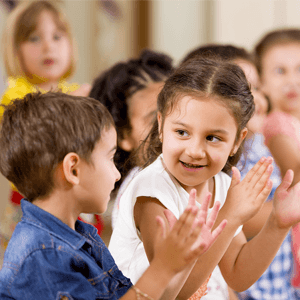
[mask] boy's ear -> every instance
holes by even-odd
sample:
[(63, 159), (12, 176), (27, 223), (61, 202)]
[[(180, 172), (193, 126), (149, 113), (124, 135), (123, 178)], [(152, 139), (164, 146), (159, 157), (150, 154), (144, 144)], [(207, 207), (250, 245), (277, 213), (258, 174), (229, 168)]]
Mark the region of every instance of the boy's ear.
[(125, 129), (123, 133), (123, 139), (119, 141), (118, 142), (119, 147), (125, 151), (130, 152), (134, 149), (134, 144), (129, 131)]
[(231, 156), (235, 155), (239, 148), (241, 144), (247, 135), (248, 131), (249, 130), (245, 127), (241, 132), (238, 140), (235, 144), (231, 152), (230, 156)]
[(159, 138), (162, 143), (162, 129), (161, 131), (162, 127), (162, 116), (160, 112), (157, 112), (158, 129), (159, 134)]
[(62, 166), (63, 168), (64, 175), (67, 181), (73, 185), (77, 185), (79, 182), (79, 167), (80, 158), (78, 155), (78, 154), (71, 152), (72, 153), (68, 153), (64, 158)]

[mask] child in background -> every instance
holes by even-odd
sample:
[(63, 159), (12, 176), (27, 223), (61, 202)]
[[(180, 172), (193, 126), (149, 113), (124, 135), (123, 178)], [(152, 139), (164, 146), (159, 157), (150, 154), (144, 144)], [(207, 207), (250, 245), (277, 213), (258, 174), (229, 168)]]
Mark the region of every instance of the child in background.
[[(76, 84), (69, 84), (65, 81), (74, 73), (75, 65), (74, 44), (70, 29), (70, 25), (60, 7), (49, 1), (25, 1), (17, 6), (8, 17), (6, 29), (3, 33), (3, 49), (4, 61), (6, 72), (9, 77), (9, 86), (2, 97), (1, 104), (9, 104), (13, 99), (24, 96), (28, 93), (39, 90), (44, 91), (59, 89), (63, 92), (78, 95), (87, 96), (90, 88), (87, 84), (80, 86)], [(12, 190), (9, 202), (6, 208), (5, 219), (1, 220), (0, 231), (0, 256), (3, 256), (4, 251), (8, 241), (17, 223), (21, 219), (20, 201), (22, 197), (12, 185)], [(3, 112), (3, 108), (0, 108), (0, 117)]]
[[(300, 29), (285, 29), (273, 31), (265, 35), (258, 43), (255, 48), (255, 57), (264, 93), (269, 97), (271, 104), (271, 113), (267, 116), (263, 130), (266, 144), (270, 150), (283, 175), (289, 167), (295, 173), (292, 186), (300, 180), (300, 157), (299, 153), (300, 147), (300, 46)], [(300, 224), (292, 228), (292, 246), (294, 263), (293, 270), (292, 284), (296, 289), (295, 294), (296, 299), (300, 298), (299, 287), (300, 289), (300, 259), (299, 255), (300, 239)]]
[(139, 169), (136, 165), (136, 161), (134, 155), (137, 148), (147, 135), (156, 116), (157, 104), (157, 97), (165, 81), (169, 76), (173, 70), (172, 59), (167, 55), (150, 50), (144, 50), (137, 59), (131, 59), (126, 62), (120, 62), (115, 65), (101, 74), (94, 82), (89, 96), (99, 101), (107, 107), (113, 118), (116, 125), (118, 139), (118, 143), (115, 158), (115, 163), (121, 174), (121, 179), (116, 185), (116, 189), (120, 186), (118, 190), (112, 215), (112, 225), (114, 226), (118, 213), (119, 202), (120, 198), (128, 184)]
[[(157, 120), (144, 144), (147, 149), (145, 160), (149, 165), (133, 179), (121, 198), (119, 215), (110, 242), (109, 248), (120, 269), (135, 282), (153, 260), (155, 229), (152, 216), (160, 215), (163, 219), (166, 207), (174, 217), (178, 218), (188, 203), (188, 192), (195, 187), (197, 194), (196, 199), (199, 206), (208, 193), (211, 197), (211, 205), (217, 200), (221, 202), (220, 219), (226, 216), (228, 223), (222, 234), (208, 252), (202, 256), (190, 270), (185, 270), (171, 282), (162, 299), (186, 299), (193, 295), (205, 281), (218, 263), (227, 284), (235, 290), (241, 291), (246, 289), (258, 279), (271, 262), (291, 226), (300, 220), (300, 212), (294, 209), (300, 204), (297, 194), (300, 190), (300, 184), (287, 191), (293, 178), (293, 172), (289, 170), (275, 194), (273, 210), (263, 229), (248, 243), (241, 229), (242, 225), (257, 213), (271, 191), (272, 184), (269, 178), (272, 171), (271, 158), (262, 158), (241, 182), (239, 172), (234, 166), (238, 161), (242, 150), (241, 145), (247, 133), (246, 125), (254, 111), (254, 103), (248, 83), (242, 70), (236, 65), (227, 62), (204, 59), (192, 59), (179, 67), (167, 80), (158, 97), (158, 111)], [(233, 170), (233, 180), (226, 174)]]
[(199, 211), (195, 204), (195, 191), (190, 192), (190, 205), (170, 232), (166, 233), (164, 222), (160, 217), (156, 218), (157, 233), (156, 237), (155, 256), (150, 266), (135, 286), (119, 270), (105, 245), (93, 226), (77, 220), (80, 213), (104, 213), (115, 183), (121, 177), (112, 160), (116, 149), (117, 137), (112, 117), (107, 110), (100, 102), (90, 98), (51, 92), (44, 93), (29, 93), (22, 99), (17, 99), (7, 106), (2, 117), (0, 136), (0, 172), (17, 187), (27, 198), (21, 201), (23, 214), (22, 221), (18, 223), (5, 253), (3, 267), (0, 272), (0, 298), (21, 300), (42, 299), (150, 299), (159, 299), (169, 281), (179, 272), (194, 265), (196, 259), (209, 248), (224, 228), (226, 221), (222, 222), (215, 231), (210, 232), (217, 216), (219, 205), (215, 206), (211, 215), (207, 219), (208, 199)]

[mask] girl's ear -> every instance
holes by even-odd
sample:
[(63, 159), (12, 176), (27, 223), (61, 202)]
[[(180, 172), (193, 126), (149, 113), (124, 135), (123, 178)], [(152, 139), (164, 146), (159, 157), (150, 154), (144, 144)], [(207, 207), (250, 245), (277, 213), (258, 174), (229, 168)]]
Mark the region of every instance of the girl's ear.
[(70, 153), (69, 153), (64, 157), (62, 165), (63, 169), (63, 172), (66, 179), (70, 184), (75, 185), (79, 184), (79, 166), (80, 158), (78, 155), (78, 154), (72, 152)]
[(157, 112), (157, 116), (158, 126), (159, 138), (161, 142), (162, 140), (162, 116), (160, 112)]
[(132, 139), (129, 131), (125, 129), (123, 133), (123, 139), (119, 141), (118, 142), (119, 147), (125, 151), (129, 152), (133, 151), (135, 144), (134, 146), (134, 141)]
[(238, 140), (235, 144), (230, 154), (230, 156), (231, 156), (235, 155), (239, 148), (241, 144), (245, 138), (248, 132), (248, 129), (247, 128), (243, 128), (241, 132)]

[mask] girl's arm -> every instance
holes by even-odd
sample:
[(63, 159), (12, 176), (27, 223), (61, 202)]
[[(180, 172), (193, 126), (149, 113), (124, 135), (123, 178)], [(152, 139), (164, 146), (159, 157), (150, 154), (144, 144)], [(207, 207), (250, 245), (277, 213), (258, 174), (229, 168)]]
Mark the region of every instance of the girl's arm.
[[(165, 223), (162, 217), (155, 217), (156, 223), (153, 229), (156, 233), (153, 242), (155, 250), (149, 267), (134, 287), (128, 291), (126, 295), (121, 298), (122, 300), (139, 298), (137, 294), (136, 288), (144, 293), (148, 294), (153, 299), (160, 299), (164, 291), (171, 279), (188, 266), (192, 266), (200, 255), (210, 247), (220, 234), (226, 225), (225, 221), (210, 235), (206, 233), (207, 239), (199, 239), (200, 233), (206, 229), (202, 227), (206, 224), (206, 214), (208, 209), (209, 197), (206, 202), (206, 208), (201, 208), (199, 215), (198, 209), (195, 205), (189, 206), (166, 237), (166, 228)], [(212, 223), (207, 226), (211, 229), (216, 218), (219, 207), (217, 206), (214, 210), (214, 215), (208, 219)], [(194, 189), (189, 196), (195, 200), (196, 194)]]
[(284, 174), (290, 169), (294, 171), (294, 178), (292, 186), (296, 183), (300, 181), (300, 153), (298, 144), (295, 139), (290, 136), (282, 134), (278, 134), (269, 139), (268, 146), (270, 151), (281, 171), (281, 174)]
[[(234, 174), (225, 204), (220, 211), (215, 224), (216, 227), (224, 218), (228, 220), (226, 227), (221, 235), (207, 252), (200, 257), (194, 266), (191, 265), (175, 278), (171, 282), (162, 299), (173, 299), (174, 291), (179, 291), (177, 299), (187, 299), (196, 292), (212, 272), (223, 256), (231, 242), (237, 229), (245, 222), (255, 215), (269, 195), (272, 185), (268, 184), (271, 171), (268, 167), (272, 163), (271, 159), (262, 158), (249, 172), (241, 183), (240, 180), (240, 175), (237, 169), (233, 169)], [(163, 211), (165, 208), (157, 199), (147, 198), (139, 198), (135, 208), (135, 218), (137, 227), (140, 229), (146, 253), (150, 262), (153, 254), (152, 245), (154, 225), (152, 220), (157, 213), (164, 218)]]
[(290, 189), (293, 178), (293, 173), (290, 169), (283, 179), (281, 184), (277, 189), (274, 196), (273, 204), (273, 208), (268, 220), (259, 234), (250, 241), (246, 242), (245, 236), (241, 233), (234, 238), (228, 249), (219, 264), (222, 273), (227, 283), (236, 291), (243, 291), (250, 287), (263, 273), (272, 261), (285, 237), (291, 227), (300, 221), (300, 182)]
[[(155, 237), (157, 229), (153, 221), (155, 220), (155, 216), (159, 215), (162, 219), (166, 220), (164, 214), (165, 208), (157, 199), (146, 197), (139, 197), (135, 206), (134, 211), (135, 220), (137, 228), (140, 230), (146, 253), (151, 265), (155, 257), (155, 253), (154, 249), (155, 241)], [(216, 203), (209, 217), (207, 219), (207, 213), (210, 201), (210, 194), (203, 201), (198, 218), (203, 220), (203, 225), (201, 234), (199, 237), (198, 243), (204, 243), (207, 245), (203, 248), (203, 252), (207, 250), (212, 245), (226, 225), (224, 219), (219, 226), (212, 232), (211, 232), (217, 216), (220, 205), (220, 203)], [(191, 270), (195, 262), (191, 264), (186, 264), (185, 268), (172, 279), (163, 295), (160, 299), (169, 299), (167, 300), (175, 299)], [(190, 205), (195, 206), (195, 200), (196, 196), (195, 193), (192, 200), (190, 196)], [(165, 222), (169, 226), (168, 222)]]
[(207, 252), (200, 257), (193, 268), (179, 294), (177, 299), (188, 299), (199, 287), (212, 272), (216, 265), (219, 263), (230, 244), (238, 228), (245, 222), (254, 216), (259, 210), (267, 198), (271, 190), (272, 186), (269, 181), (272, 167), (268, 168), (272, 162), (272, 159), (261, 158), (261, 159), (248, 173), (245, 178), (241, 181), (239, 171), (235, 168), (233, 168), (233, 173), (232, 180), (225, 203), (219, 213), (215, 225), (216, 227), (222, 219), (226, 218), (228, 222), (224, 230), (221, 235)]
[(243, 231), (247, 240), (251, 239), (259, 233), (268, 219), (272, 210), (273, 206), (273, 199), (269, 201), (265, 202), (259, 212), (252, 218), (243, 225)]

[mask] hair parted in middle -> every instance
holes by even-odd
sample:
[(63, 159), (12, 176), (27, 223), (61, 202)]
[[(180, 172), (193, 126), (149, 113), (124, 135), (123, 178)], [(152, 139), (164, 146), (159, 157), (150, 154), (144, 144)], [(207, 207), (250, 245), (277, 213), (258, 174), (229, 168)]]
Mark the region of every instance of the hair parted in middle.
[[(170, 114), (176, 105), (183, 97), (187, 95), (206, 98), (213, 97), (225, 105), (237, 124), (237, 131), (236, 140), (238, 140), (241, 132), (245, 127), (254, 112), (254, 103), (248, 82), (241, 68), (235, 64), (220, 60), (195, 57), (194, 59), (190, 59), (177, 68), (177, 70), (169, 77), (160, 93), (158, 97), (158, 112), (160, 112), (162, 117), (162, 126), (161, 130), (163, 130), (164, 121), (168, 114)], [(148, 136), (144, 141), (140, 150), (144, 154), (143, 161), (147, 162), (142, 166), (144, 167), (152, 163), (162, 152), (162, 144), (159, 138), (159, 128), (157, 120), (153, 126)], [(230, 175), (232, 167), (238, 162), (243, 150), (242, 143), (235, 155), (229, 157), (222, 171)]]
[(115, 125), (109, 111), (97, 100), (86, 97), (73, 96), (59, 92), (50, 92), (43, 94), (39, 92), (27, 94), (24, 98), (15, 100), (6, 106), (1, 120), (0, 139), (0, 170), (3, 175), (16, 186), (19, 192), (29, 201), (48, 196), (54, 188), (54, 171), (68, 153), (73, 152), (88, 163), (92, 164), (91, 155), (97, 142), (101, 140), (101, 133)]

